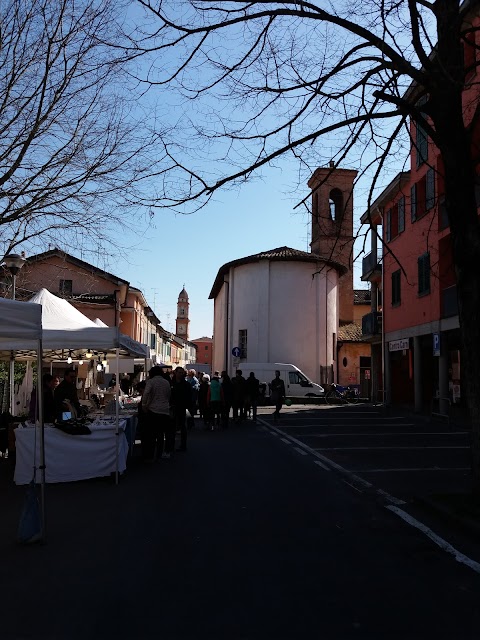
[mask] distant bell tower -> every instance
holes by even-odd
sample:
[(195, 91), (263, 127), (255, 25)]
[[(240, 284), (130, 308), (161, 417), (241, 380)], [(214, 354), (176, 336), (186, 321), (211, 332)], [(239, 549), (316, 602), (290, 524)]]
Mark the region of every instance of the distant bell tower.
[(178, 297), (177, 307), (176, 330), (176, 335), (177, 335), (187, 340), (189, 339), (189, 298), (184, 286)]
[(338, 262), (347, 268), (347, 272), (339, 278), (339, 324), (345, 324), (353, 322), (353, 245), (354, 241), (353, 230), (353, 184), (358, 172), (354, 170), (335, 168), (332, 161), (329, 167), (316, 169), (308, 182), (308, 186), (312, 191), (312, 240), (310, 244), (311, 252), (317, 254), (323, 258)]

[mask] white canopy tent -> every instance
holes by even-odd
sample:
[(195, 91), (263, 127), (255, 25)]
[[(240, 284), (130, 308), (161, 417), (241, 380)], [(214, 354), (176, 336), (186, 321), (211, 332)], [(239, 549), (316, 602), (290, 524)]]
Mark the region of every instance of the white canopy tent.
[[(73, 360), (79, 360), (86, 350), (89, 350), (112, 354), (115, 358), (116, 380), (116, 398), (120, 397), (119, 378), (119, 363), (122, 356), (138, 357), (146, 359), (150, 356), (148, 347), (121, 333), (117, 327), (101, 327), (85, 316), (65, 299), (59, 298), (44, 288), (35, 294), (28, 304), (41, 305), (43, 352), (43, 361), (61, 361), (66, 359), (66, 353), (71, 352)], [(14, 331), (9, 334), (9, 339), (0, 344), (0, 350), (16, 353), (15, 357), (19, 360), (32, 359), (34, 347), (15, 331)], [(119, 407), (116, 401), (116, 413), (117, 435), (119, 422)], [(117, 439), (117, 463), (118, 461), (118, 437)], [(118, 480), (118, 465), (117, 467), (117, 482)], [(16, 319), (11, 326), (15, 326)]]
[[(14, 349), (13, 345), (17, 342), (21, 344), (22, 348), (37, 351), (38, 371), (41, 371), (42, 357), (42, 305), (17, 301), (0, 298), (0, 352), (9, 353), (9, 357), (13, 356)], [(42, 383), (41, 376), (39, 376), (38, 386), (40, 428), (40, 454), (41, 488), (42, 537), (45, 538), (45, 457), (43, 411), (42, 394)]]

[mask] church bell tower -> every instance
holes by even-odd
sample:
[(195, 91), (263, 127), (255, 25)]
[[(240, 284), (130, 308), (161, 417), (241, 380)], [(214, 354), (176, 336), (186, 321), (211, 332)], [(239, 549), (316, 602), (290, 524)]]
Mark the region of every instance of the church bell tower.
[(312, 191), (312, 231), (311, 252), (320, 256), (325, 259), (337, 262), (347, 268), (347, 272), (339, 278), (339, 324), (347, 324), (353, 322), (353, 246), (354, 242), (353, 229), (353, 184), (358, 172), (354, 170), (336, 168), (332, 162), (329, 167), (316, 169), (309, 181), (308, 185)]
[(189, 298), (184, 286), (178, 297), (177, 307), (176, 330), (176, 335), (177, 335), (187, 340), (189, 339)]

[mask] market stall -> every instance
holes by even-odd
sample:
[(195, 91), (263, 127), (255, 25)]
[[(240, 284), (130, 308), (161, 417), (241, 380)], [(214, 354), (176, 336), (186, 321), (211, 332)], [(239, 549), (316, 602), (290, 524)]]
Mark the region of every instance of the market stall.
[[(83, 435), (71, 435), (51, 425), (45, 425), (45, 443), (46, 475), (45, 479), (47, 483), (67, 482), (109, 476), (117, 471), (116, 441), (118, 437), (118, 469), (120, 473), (125, 472), (128, 453), (128, 444), (125, 432), (126, 420), (119, 420), (119, 433), (117, 437), (115, 420), (106, 418), (88, 424), (91, 433)], [(32, 461), (39, 456), (39, 440), (35, 438), (35, 426), (27, 423), (16, 428), (16, 463), (14, 480), (17, 485), (29, 484), (32, 477)]]
[[(41, 289), (30, 301), (41, 305), (42, 315), (43, 362), (65, 361), (67, 352), (75, 360), (79, 360), (87, 349), (108, 354), (114, 362), (117, 375), (116, 398), (119, 398), (119, 370), (121, 357), (148, 357), (148, 350), (147, 346), (121, 334), (118, 327), (102, 327), (97, 325), (65, 300), (57, 297), (45, 289)], [(121, 460), (125, 435), (120, 426), (119, 403), (116, 401), (115, 425), (112, 449), (114, 453), (116, 478), (118, 482), (118, 474), (123, 471)], [(15, 351), (18, 359), (25, 360), (33, 357), (32, 345), (26, 343), (21, 336), (12, 333), (6, 347), (10, 352)], [(56, 439), (56, 443), (66, 443), (65, 439)], [(34, 448), (32, 444), (31, 453), (33, 457)], [(29, 435), (22, 437), (26, 442)], [(53, 460), (49, 454), (48, 459)], [(52, 441), (49, 435), (49, 443)]]

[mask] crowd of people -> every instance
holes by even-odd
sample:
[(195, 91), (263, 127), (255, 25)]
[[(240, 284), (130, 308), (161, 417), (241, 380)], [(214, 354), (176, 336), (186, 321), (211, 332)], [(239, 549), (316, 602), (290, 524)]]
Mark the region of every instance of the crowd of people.
[[(231, 422), (238, 425), (249, 418), (256, 424), (258, 405), (265, 393), (266, 384), (261, 384), (252, 371), (246, 379), (239, 368), (231, 379), (226, 371), (215, 371), (213, 375), (198, 373), (193, 368), (187, 372), (180, 366), (168, 372), (158, 365), (149, 370), (148, 379), (137, 383), (136, 390), (142, 396), (138, 406), (139, 432), (142, 443), (142, 456), (145, 461), (153, 461), (159, 458), (171, 458), (175, 451), (186, 452), (188, 432), (193, 426), (197, 413), (205, 430), (227, 429)], [(78, 416), (82, 415), (82, 408), (77, 395), (76, 372), (72, 367), (64, 371), (63, 380), (49, 374), (43, 375), (43, 409), (45, 422), (60, 421), (68, 410)], [(274, 422), (278, 422), (279, 415), (285, 396), (285, 386), (280, 377), (280, 371), (276, 371), (274, 380), (269, 384), (271, 401), (275, 405)], [(35, 389), (29, 406), (32, 419), (38, 418), (38, 402)], [(175, 434), (180, 433), (180, 446), (175, 450)]]
[[(215, 371), (212, 376), (200, 373), (197, 377), (195, 370), (191, 368), (187, 373), (183, 367), (177, 367), (173, 372), (165, 372), (160, 366), (154, 366), (149, 372), (148, 380), (140, 383), (136, 387), (142, 398), (139, 407), (139, 425), (142, 443), (142, 456), (145, 461), (152, 462), (160, 458), (170, 459), (175, 452), (175, 435), (177, 431), (180, 435), (180, 445), (177, 451), (186, 451), (188, 431), (194, 425), (194, 416), (198, 414), (205, 430), (227, 429), (232, 421), (236, 425), (250, 418), (255, 424), (257, 420), (257, 408), (261, 397), (265, 392), (265, 385), (261, 385), (252, 371), (245, 380), (242, 370), (238, 369), (234, 377), (230, 378), (226, 371)], [(274, 422), (278, 421), (281, 407), (285, 397), (285, 387), (278, 371), (270, 384), (271, 398), (275, 406)]]

